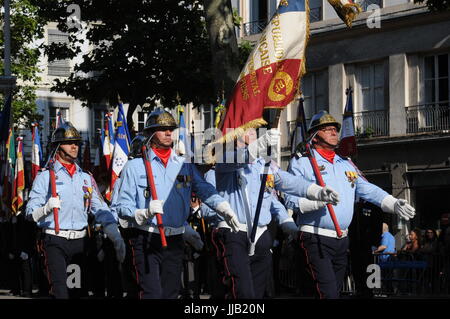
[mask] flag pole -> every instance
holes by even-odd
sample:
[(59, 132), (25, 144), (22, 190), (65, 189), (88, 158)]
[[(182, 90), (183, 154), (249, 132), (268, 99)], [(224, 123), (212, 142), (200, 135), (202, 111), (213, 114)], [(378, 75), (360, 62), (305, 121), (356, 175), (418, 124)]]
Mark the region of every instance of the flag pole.
[[(262, 175), (260, 188), (258, 196), (258, 200), (255, 213), (250, 240), (249, 256), (253, 256), (255, 251), (255, 245), (256, 245), (255, 241), (256, 233), (259, 221), (260, 213), (262, 205), (263, 197), (266, 186), (267, 179), (270, 166), (271, 160), (270, 160), (265, 163), (264, 168), (263, 175)], [(274, 119), (271, 126), (272, 129), (278, 127), (279, 120), (281, 112), (281, 109), (277, 108), (278, 109), (271, 109), (265, 110), (267, 117), (267, 122), (270, 123), (270, 115), (274, 113)], [(269, 159), (272, 152), (270, 144), (267, 149)]]

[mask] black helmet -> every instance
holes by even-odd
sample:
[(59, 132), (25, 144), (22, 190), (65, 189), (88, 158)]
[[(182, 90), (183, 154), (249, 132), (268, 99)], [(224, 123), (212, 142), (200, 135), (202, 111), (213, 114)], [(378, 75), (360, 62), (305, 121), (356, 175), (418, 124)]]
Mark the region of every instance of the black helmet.
[(330, 125), (334, 125), (339, 133), (341, 127), (341, 123), (337, 122), (335, 118), (326, 111), (321, 111), (313, 116), (310, 122), (309, 128), (308, 129), (308, 133), (310, 134), (314, 131), (320, 127)]
[(128, 154), (129, 158), (134, 158), (141, 157), (142, 155), (142, 147), (146, 141), (147, 137), (141, 134), (137, 134), (133, 139), (131, 143), (129, 155)]
[(143, 130), (144, 134), (148, 134), (148, 130), (152, 130), (154, 131), (162, 129), (176, 129), (178, 126), (174, 118), (170, 113), (166, 111), (161, 108), (158, 108), (152, 112), (151, 113), (148, 117), (147, 119)]
[(51, 142), (52, 144), (68, 142), (79, 142), (79, 144), (82, 140), (80, 133), (77, 130), (70, 122), (66, 122), (63, 124), (54, 131), (52, 135)]

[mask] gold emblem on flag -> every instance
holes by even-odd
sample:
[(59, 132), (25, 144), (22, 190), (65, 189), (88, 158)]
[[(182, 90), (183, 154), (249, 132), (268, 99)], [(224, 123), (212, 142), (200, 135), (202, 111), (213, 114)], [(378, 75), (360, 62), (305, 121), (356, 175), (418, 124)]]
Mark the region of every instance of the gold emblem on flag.
[(278, 71), (275, 76), (272, 80), (270, 84), (268, 95), (269, 99), (275, 102), (279, 102), (285, 99), (292, 91), (294, 85), (293, 81), (291, 77), (288, 73), (282, 71)]

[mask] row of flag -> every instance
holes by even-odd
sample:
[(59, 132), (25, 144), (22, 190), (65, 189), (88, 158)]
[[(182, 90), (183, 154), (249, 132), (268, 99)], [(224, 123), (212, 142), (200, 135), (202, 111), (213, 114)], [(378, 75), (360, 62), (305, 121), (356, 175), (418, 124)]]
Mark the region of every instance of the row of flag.
[[(89, 137), (84, 144), (84, 152), (79, 151), (79, 161), (83, 169), (91, 171), (93, 168), (94, 174), (98, 175), (102, 172), (106, 172), (104, 178), (108, 184), (105, 193), (105, 197), (110, 200), (115, 183), (123, 167), (127, 161), (131, 143), (131, 136), (129, 132), (122, 103), (118, 105), (119, 110), (117, 120), (114, 124), (113, 113), (110, 112), (105, 115), (105, 127), (102, 131), (99, 138), (99, 146), (97, 149), (94, 167), (92, 165), (90, 155), (90, 144)], [(0, 187), (2, 211), (9, 211), (16, 216), (23, 210), (25, 183), (25, 170), (23, 150), (23, 136), (16, 137), (13, 129), (9, 127), (9, 132), (4, 143), (0, 143), (0, 164), (1, 168), (0, 173), (1, 180)], [(43, 158), (43, 151), (40, 136), (38, 123), (33, 123), (31, 129), (32, 134), (31, 159), (31, 177), (30, 184), (32, 184), (38, 173), (45, 165)], [(59, 111), (58, 112), (55, 124), (55, 130), (66, 122)], [(4, 115), (5, 112), (0, 112), (0, 117)]]

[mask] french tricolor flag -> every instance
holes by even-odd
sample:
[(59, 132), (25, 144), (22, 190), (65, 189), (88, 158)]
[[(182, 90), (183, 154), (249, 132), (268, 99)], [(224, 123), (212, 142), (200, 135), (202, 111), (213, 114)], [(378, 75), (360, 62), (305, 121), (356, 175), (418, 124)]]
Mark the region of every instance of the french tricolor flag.
[(41, 168), (41, 164), (43, 160), (43, 156), (38, 127), (38, 123), (33, 123), (32, 126), (32, 150), (31, 154), (32, 166), (32, 173), (31, 171), (32, 182), (33, 182), (38, 173)]
[(344, 111), (342, 128), (341, 135), (341, 140), (338, 148), (336, 152), (341, 156), (348, 157), (356, 155), (357, 150), (356, 143), (355, 133), (353, 121), (353, 108), (352, 95), (353, 91), (351, 87), (346, 90), (347, 98), (346, 105)]

